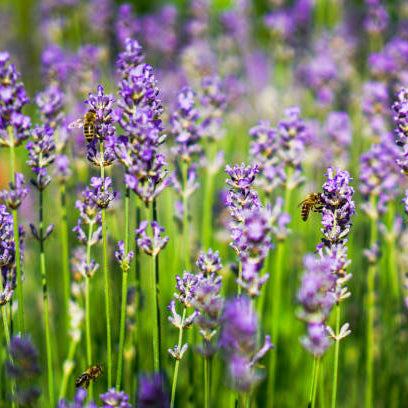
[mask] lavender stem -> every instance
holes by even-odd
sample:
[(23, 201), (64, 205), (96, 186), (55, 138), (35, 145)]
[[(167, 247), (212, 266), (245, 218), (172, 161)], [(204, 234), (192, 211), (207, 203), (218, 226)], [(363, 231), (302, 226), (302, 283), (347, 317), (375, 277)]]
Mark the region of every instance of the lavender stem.
[[(331, 408), (335, 408), (336, 406), (337, 389), (338, 379), (338, 372), (339, 356), (340, 340), (336, 340), (335, 343), (335, 354), (334, 358), (333, 377), (333, 388)], [(336, 335), (337, 337), (340, 333), (341, 308), (341, 307), (340, 303), (336, 303)]]
[[(121, 311), (120, 330), (119, 351), (117, 373), (116, 383), (116, 387), (117, 391), (120, 391), (121, 383), (123, 360), (123, 356), (125, 337), (126, 306), (127, 294), (128, 271), (122, 270), (122, 290)], [(130, 191), (128, 186), (126, 186), (125, 201), (125, 240), (124, 238), (125, 253), (128, 254), (129, 250), (129, 211)]]
[[(107, 254), (107, 245), (106, 222), (106, 208), (101, 208), (102, 216), (102, 227), (103, 249), (104, 274), (105, 288), (105, 306), (106, 316), (107, 338), (107, 364), (108, 368), (107, 372), (108, 378), (108, 388), (111, 388), (112, 380), (112, 363), (111, 340), (111, 333), (110, 310), (110, 293), (109, 276)], [(100, 149), (102, 160), (104, 156), (104, 149), (103, 142), (100, 142)], [(100, 173), (103, 180), (105, 179), (104, 168), (103, 163), (100, 168)], [(103, 187), (105, 184), (103, 181)]]

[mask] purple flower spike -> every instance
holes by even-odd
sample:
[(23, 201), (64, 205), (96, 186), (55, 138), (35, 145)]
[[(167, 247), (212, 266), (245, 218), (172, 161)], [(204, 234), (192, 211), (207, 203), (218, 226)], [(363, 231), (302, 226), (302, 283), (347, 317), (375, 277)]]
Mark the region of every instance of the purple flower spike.
[(198, 259), (197, 260), (196, 264), (202, 274), (206, 275), (211, 274), (217, 272), (222, 269), (221, 259), (219, 256), (219, 251), (214, 251), (210, 248), (207, 253), (201, 251)]
[(54, 85), (49, 85), (42, 93), (38, 93), (35, 98), (34, 101), (38, 107), (41, 114), (44, 124), (50, 127), (55, 128), (61, 125), (64, 116), (62, 112), (64, 104), (64, 94), (58, 86)]
[(89, 105), (89, 109), (95, 110), (96, 116), (95, 126), (96, 128), (96, 135), (99, 140), (104, 141), (107, 137), (115, 134), (115, 127), (111, 123), (112, 119), (113, 105), (115, 100), (112, 94), (105, 95), (103, 86), (98, 84), (97, 95), (90, 93), (89, 92), (88, 99), (84, 102)]
[(89, 192), (89, 196), (92, 201), (100, 208), (109, 208), (110, 202), (117, 198), (119, 194), (118, 192), (112, 190), (112, 181), (110, 177), (101, 178), (99, 177), (92, 177), (90, 184), (92, 188)]
[(19, 173), (15, 173), (15, 183), (11, 182), (9, 184), (9, 190), (4, 189), (0, 191), (0, 201), (6, 204), (9, 208), (14, 209), (19, 208), (24, 198), (28, 195), (30, 191), (30, 187), (23, 187), (25, 182), (23, 174)]
[(29, 136), (29, 129), (31, 125), (31, 119), (21, 113), (23, 106), (29, 102), (23, 83), (18, 81), (20, 75), (16, 70), (15, 66), (9, 63), (9, 53), (4, 51), (0, 53), (0, 142), (0, 146), (20, 146)]
[(106, 394), (101, 394), (100, 397), (101, 401), (104, 403), (103, 408), (112, 408), (116, 407), (121, 408), (129, 408), (133, 407), (129, 404), (129, 396), (123, 391), (116, 391), (115, 388), (112, 388), (105, 393)]
[(130, 268), (130, 263), (131, 263), (133, 259), (134, 253), (135, 252), (131, 251), (127, 253), (125, 251), (125, 246), (123, 241), (119, 241), (117, 245), (118, 250), (116, 252), (115, 250), (115, 255), (116, 259), (120, 266), (123, 272), (127, 272)]
[(135, 231), (137, 242), (138, 247), (142, 249), (145, 253), (151, 256), (157, 256), (161, 251), (166, 246), (169, 239), (167, 236), (163, 238), (161, 237), (161, 233), (164, 232), (164, 228), (159, 225), (155, 220), (150, 223), (153, 234), (152, 238), (147, 235), (146, 230), (149, 225), (148, 221), (142, 221), (139, 226)]
[(240, 391), (247, 392), (251, 390), (263, 377), (263, 373), (256, 368), (256, 364), (273, 346), (270, 341), (270, 337), (265, 335), (265, 343), (259, 348), (257, 342), (258, 318), (252, 306), (249, 298), (245, 297), (240, 297), (233, 299), (226, 303), (221, 319), (222, 323), (222, 328), (219, 345), (225, 353), (227, 361), (232, 388)]
[(239, 191), (248, 189), (255, 180), (255, 176), (259, 171), (257, 165), (251, 166), (246, 166), (243, 162), (240, 167), (237, 163), (233, 168), (229, 165), (226, 166), (225, 171), (231, 178), (231, 180), (226, 179), (226, 183), (233, 189)]
[(148, 377), (145, 376), (140, 378), (139, 383), (139, 387), (137, 395), (137, 406), (140, 408), (169, 408), (170, 404), (169, 397), (166, 391), (163, 377), (159, 374), (153, 374), (152, 376)]

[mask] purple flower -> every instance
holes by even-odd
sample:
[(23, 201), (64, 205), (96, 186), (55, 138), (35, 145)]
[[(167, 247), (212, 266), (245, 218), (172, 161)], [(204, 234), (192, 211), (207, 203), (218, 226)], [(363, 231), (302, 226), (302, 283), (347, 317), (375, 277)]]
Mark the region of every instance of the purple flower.
[(35, 404), (39, 397), (41, 392), (38, 386), (35, 385), (39, 382), (39, 376), (41, 372), (37, 351), (28, 337), (23, 338), (16, 336), (10, 341), (10, 360), (7, 364), (7, 373), (16, 383), (16, 388), (14, 398), (17, 405), (26, 406), (36, 405)]
[(15, 66), (9, 63), (9, 53), (3, 50), (0, 54), (0, 146), (18, 146), (29, 137), (29, 129), (31, 125), (31, 121), (29, 117), (22, 114), (21, 112), (24, 105), (30, 102), (26, 94), (23, 83), (18, 81), (20, 75), (16, 70)]
[(190, 87), (184, 87), (177, 96), (177, 108), (170, 120), (172, 127), (171, 131), (175, 138), (176, 143), (175, 152), (183, 161), (190, 163), (194, 157), (201, 154), (202, 150), (199, 144), (200, 136), (200, 128), (198, 124), (199, 116), (199, 112), (195, 105), (195, 94)]
[(346, 148), (351, 144), (352, 140), (352, 125), (349, 116), (346, 112), (339, 112), (333, 111), (328, 114), (326, 120), (325, 127), (325, 131), (331, 140), (335, 143), (341, 147)]
[(323, 225), (322, 232), (324, 236), (323, 241), (329, 245), (344, 240), (347, 236), (351, 227), (351, 218), (355, 213), (355, 203), (352, 199), (355, 190), (349, 184), (352, 179), (347, 171), (336, 169), (329, 167), (326, 175), (327, 179), (322, 188), (323, 192), (321, 198), (324, 205), (323, 211), (322, 224)]
[(118, 9), (116, 20), (116, 35), (119, 41), (119, 43), (124, 44), (128, 38), (134, 38), (139, 32), (139, 22), (135, 15), (131, 4), (125, 4), (127, 3), (121, 5)]
[(120, 266), (123, 272), (127, 272), (130, 268), (130, 263), (131, 263), (133, 259), (134, 254), (133, 250), (127, 253), (125, 251), (124, 241), (120, 241), (117, 245), (118, 250), (116, 252), (115, 250), (115, 255), (116, 259)]
[(327, 350), (331, 345), (332, 341), (328, 335), (325, 325), (322, 323), (308, 323), (308, 329), (307, 336), (303, 336), (300, 341), (304, 348), (315, 356), (321, 356), (325, 354)]
[(161, 251), (166, 246), (169, 239), (167, 236), (163, 238), (161, 237), (161, 233), (164, 232), (164, 228), (159, 225), (157, 221), (153, 221), (150, 223), (153, 234), (153, 236), (149, 237), (146, 232), (149, 222), (147, 221), (142, 221), (139, 226), (135, 231), (137, 242), (138, 247), (144, 251), (147, 254), (151, 256), (157, 256)]
[(197, 260), (196, 264), (202, 274), (205, 275), (211, 274), (217, 272), (222, 268), (221, 259), (219, 256), (219, 251), (214, 251), (210, 248), (207, 253), (201, 251), (198, 259)]
[(100, 178), (102, 177), (92, 177), (90, 185), (92, 187), (89, 191), (89, 198), (100, 208), (109, 208), (110, 202), (117, 198), (119, 193), (117, 191), (113, 191), (111, 186), (112, 182), (111, 177)]
[(197, 289), (197, 286), (202, 277), (201, 275), (196, 275), (188, 271), (184, 271), (183, 276), (176, 275), (176, 288), (177, 292), (173, 295), (180, 303), (186, 307), (192, 307), (192, 302), (195, 296), (195, 293)]
[(88, 94), (88, 98), (85, 102), (96, 114), (95, 128), (95, 132), (96, 136), (99, 140), (104, 141), (107, 137), (115, 134), (115, 127), (111, 124), (112, 119), (113, 105), (115, 100), (112, 94), (104, 95), (104, 89), (102, 85), (98, 85), (97, 91), (97, 95), (90, 93)]
[(228, 164), (225, 169), (225, 172), (230, 176), (231, 180), (226, 179), (226, 182), (233, 190), (238, 191), (244, 191), (249, 188), (255, 179), (256, 174), (260, 172), (257, 165), (251, 166), (246, 166), (243, 162), (240, 167), (237, 163), (233, 168)]
[(131, 68), (137, 66), (143, 62), (145, 58), (142, 51), (142, 47), (137, 40), (134, 40), (130, 38), (126, 38), (124, 42), (125, 51), (118, 54), (118, 58), (116, 63), (118, 70), (123, 74), (121, 75), (127, 76)]
[(386, 9), (384, 5), (381, 4), (380, 0), (366, 0), (367, 7), (368, 9), (367, 14), (364, 20), (364, 26), (367, 31), (370, 35), (378, 35), (382, 33), (387, 29), (389, 21), (389, 16)]
[(150, 377), (144, 376), (139, 379), (139, 386), (137, 396), (137, 406), (140, 408), (169, 408), (170, 406), (169, 397), (166, 390), (163, 377), (159, 374), (154, 374)]
[(65, 155), (56, 155), (54, 161), (54, 174), (57, 178), (60, 183), (64, 183), (65, 182), (70, 178), (72, 174), (72, 170), (69, 167), (70, 163), (68, 157)]
[(74, 402), (70, 403), (68, 402), (64, 399), (60, 400), (58, 404), (58, 408), (97, 408), (97, 405), (92, 401), (86, 404), (87, 390), (83, 388), (78, 388), (75, 393)]
[(100, 397), (101, 401), (104, 403), (103, 408), (112, 408), (116, 407), (121, 408), (131, 408), (132, 406), (128, 403), (129, 399), (129, 396), (123, 391), (116, 391), (115, 388), (112, 388), (105, 393), (106, 394), (101, 394)]
[(53, 128), (44, 125), (39, 128), (38, 124), (32, 132), (32, 139), (28, 141), (26, 147), (29, 152), (29, 157), (27, 161), (27, 165), (31, 166), (32, 170), (36, 174), (36, 179), (31, 180), (32, 184), (39, 190), (43, 190), (47, 187), (51, 180), (51, 176), (47, 173), (47, 167), (52, 164), (55, 158), (54, 150), (55, 152), (54, 132)]
[(43, 92), (37, 94), (34, 101), (38, 107), (42, 117), (42, 120), (46, 126), (52, 127), (54, 129), (61, 125), (64, 116), (62, 111), (64, 106), (64, 94), (61, 90), (57, 85), (51, 85), (46, 87)]
[(238, 297), (227, 302), (221, 317), (222, 325), (222, 329), (219, 342), (219, 345), (225, 353), (227, 360), (232, 387), (240, 391), (248, 392), (262, 377), (261, 372), (256, 369), (256, 364), (273, 346), (270, 341), (270, 336), (265, 336), (265, 341), (263, 346), (259, 348), (257, 342), (258, 322), (258, 318), (251, 304), (251, 301), (246, 297)]
[(15, 173), (15, 183), (11, 182), (9, 184), (9, 190), (5, 189), (0, 191), (0, 201), (6, 204), (9, 208), (14, 209), (19, 208), (24, 198), (28, 195), (30, 191), (30, 187), (23, 187), (24, 183), (24, 175), (20, 173)]

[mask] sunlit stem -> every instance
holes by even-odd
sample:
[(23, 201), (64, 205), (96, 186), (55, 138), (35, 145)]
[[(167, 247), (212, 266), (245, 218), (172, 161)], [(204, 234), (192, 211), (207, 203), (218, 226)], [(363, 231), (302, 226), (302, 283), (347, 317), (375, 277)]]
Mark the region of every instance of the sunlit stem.
[(187, 190), (188, 170), (188, 164), (184, 162), (182, 163), (183, 170), (183, 229), (184, 247), (182, 248), (184, 255), (184, 267), (187, 271), (191, 269), (190, 258), (190, 252), (189, 225), (188, 202)]
[(74, 367), (74, 363), (73, 361), (75, 354), (76, 349), (80, 339), (79, 335), (78, 337), (72, 337), (71, 339), (67, 358), (64, 364), (63, 373), (60, 389), (59, 396), (59, 401), (65, 397), (68, 384)]
[[(176, 359), (173, 377), (172, 389), (171, 398), (171, 408), (174, 408), (175, 395), (176, 391), (180, 359)], [(185, 306), (183, 312), (183, 313), (179, 329), (179, 335), (178, 339), (177, 350), (180, 351), (182, 346), (183, 330), (184, 320), (185, 320), (187, 308)]]
[[(106, 221), (106, 209), (102, 207), (101, 211), (102, 215), (102, 229), (103, 251), (104, 277), (105, 304), (106, 322), (107, 348), (107, 366), (108, 388), (111, 388), (112, 382), (112, 361), (111, 338), (111, 332), (110, 309), (110, 292), (109, 273), (108, 269), (107, 246)], [(104, 158), (104, 149), (103, 142), (100, 143), (101, 161), (100, 172), (102, 180), (106, 179), (105, 178), (105, 174), (103, 162)], [(105, 185), (103, 180), (103, 187)]]
[[(338, 373), (339, 355), (340, 343), (340, 339), (336, 339), (335, 344), (335, 350), (333, 370), (333, 383), (332, 400), (331, 407), (334, 408), (336, 407), (337, 390), (338, 382)], [(340, 333), (341, 308), (341, 303), (337, 303), (336, 306), (336, 335), (337, 337)]]
[[(116, 388), (119, 392), (121, 386), (121, 382), (123, 361), (123, 356), (125, 339), (126, 305), (127, 296), (128, 276), (128, 270), (122, 270), (122, 288), (121, 311), (120, 330), (119, 351), (117, 373), (116, 384)], [(130, 192), (128, 186), (126, 186), (125, 201), (125, 237), (124, 241), (125, 253), (127, 255), (129, 251), (129, 208)]]

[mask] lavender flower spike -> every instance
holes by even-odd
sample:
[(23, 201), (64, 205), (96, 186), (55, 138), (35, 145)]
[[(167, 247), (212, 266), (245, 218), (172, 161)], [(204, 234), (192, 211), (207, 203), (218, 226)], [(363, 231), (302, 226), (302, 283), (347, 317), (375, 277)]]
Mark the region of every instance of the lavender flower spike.
[(145, 253), (151, 256), (157, 256), (161, 251), (166, 246), (169, 239), (167, 236), (163, 238), (161, 237), (161, 233), (164, 232), (164, 228), (159, 225), (155, 220), (150, 223), (152, 230), (153, 234), (152, 238), (147, 235), (146, 231), (149, 224), (148, 221), (142, 221), (139, 226), (135, 231), (137, 242), (138, 247), (142, 249)]

